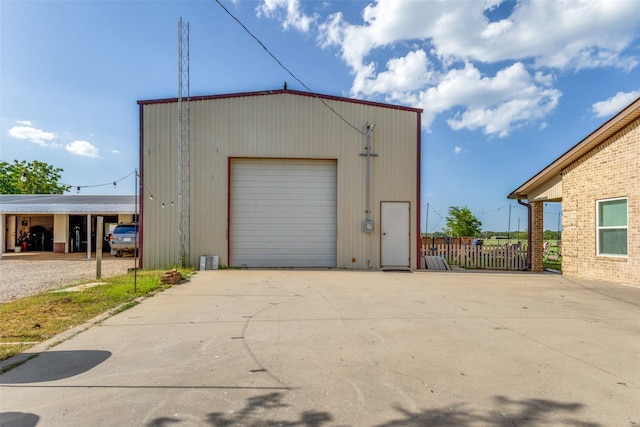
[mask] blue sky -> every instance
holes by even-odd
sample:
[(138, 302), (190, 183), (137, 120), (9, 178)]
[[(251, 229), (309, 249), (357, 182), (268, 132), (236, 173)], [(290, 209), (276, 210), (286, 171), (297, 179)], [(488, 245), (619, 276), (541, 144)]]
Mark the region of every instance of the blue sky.
[[(482, 221), (484, 230), (526, 230), (526, 210), (505, 196), (640, 95), (640, 4), (635, 0), (503, 2), (499, 0), (443, 1), (396, 0), (360, 1), (309, 1), (287, 0), (235, 1), (219, 0), (263, 42), (281, 62), (314, 92), (423, 108), (422, 193), (423, 231), (429, 203), (429, 232), (442, 230), (448, 206), (467, 206)], [(178, 96), (177, 24), (180, 17), (190, 25), (190, 95), (220, 94), (280, 88), (286, 80), (290, 89), (305, 90), (214, 1), (49, 1), (1, 0), (0, 5), (0, 160), (40, 160), (64, 169), (62, 183), (81, 187), (81, 194), (133, 194), (135, 184), (131, 173), (138, 165), (138, 111), (136, 101)], [(560, 207), (553, 204), (546, 209), (545, 229), (557, 230)]]

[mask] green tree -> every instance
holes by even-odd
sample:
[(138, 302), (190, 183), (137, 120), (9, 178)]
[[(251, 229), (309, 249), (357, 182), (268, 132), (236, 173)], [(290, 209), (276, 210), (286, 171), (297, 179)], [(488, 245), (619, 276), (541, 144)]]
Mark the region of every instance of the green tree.
[(62, 194), (71, 188), (69, 186), (59, 183), (63, 169), (55, 167), (46, 163), (35, 160), (30, 162), (14, 160), (13, 164), (4, 161), (0, 161), (0, 194)]
[(471, 237), (480, 236), (482, 223), (475, 217), (467, 207), (462, 207), (450, 206), (448, 209), (448, 214), (446, 218), (446, 223), (445, 232), (449, 235), (455, 237)]
[(543, 235), (543, 239), (546, 240), (558, 240), (559, 238), (559, 233), (558, 231), (544, 230)]

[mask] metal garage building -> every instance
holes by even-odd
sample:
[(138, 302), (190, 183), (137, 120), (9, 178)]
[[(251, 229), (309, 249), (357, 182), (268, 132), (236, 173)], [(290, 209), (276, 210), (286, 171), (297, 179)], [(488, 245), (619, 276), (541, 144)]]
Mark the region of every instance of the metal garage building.
[[(222, 266), (243, 267), (311, 267), (367, 269), (395, 266), (417, 268), (419, 258), (420, 128), (420, 109), (284, 90), (189, 98), (189, 158), (179, 148), (178, 99), (139, 101), (140, 115), (142, 268), (155, 268), (180, 263), (182, 253), (190, 265), (197, 265), (201, 255), (217, 255)], [(188, 193), (183, 198), (180, 171), (185, 169), (188, 164)]]

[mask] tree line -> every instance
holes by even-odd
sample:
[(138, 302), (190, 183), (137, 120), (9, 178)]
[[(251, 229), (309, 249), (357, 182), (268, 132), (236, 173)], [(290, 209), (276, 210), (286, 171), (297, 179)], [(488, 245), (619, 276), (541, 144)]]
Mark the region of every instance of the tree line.
[(0, 161), (0, 194), (62, 194), (72, 187), (59, 183), (63, 169), (55, 167), (44, 162), (35, 160), (30, 162), (14, 160), (13, 164), (4, 161)]
[[(482, 223), (478, 218), (474, 216), (469, 208), (465, 207), (450, 206), (448, 209), (448, 214), (446, 218), (446, 224), (442, 231), (422, 234), (426, 237), (481, 237), (487, 239), (499, 237), (501, 238), (517, 240), (526, 240), (528, 235), (527, 231), (481, 231)], [(560, 240), (561, 236), (561, 231), (544, 230), (543, 240)]]
[[(527, 231), (512, 232), (502, 231), (483, 231), (478, 234), (469, 236), (453, 236), (452, 234), (448, 234), (444, 231), (439, 231), (435, 232), (423, 233), (423, 237), (464, 237), (477, 237), (485, 239), (500, 238), (515, 240), (527, 240), (528, 235)], [(543, 238), (545, 241), (550, 240), (560, 240), (561, 236), (561, 232), (549, 230), (545, 230), (543, 233)]]

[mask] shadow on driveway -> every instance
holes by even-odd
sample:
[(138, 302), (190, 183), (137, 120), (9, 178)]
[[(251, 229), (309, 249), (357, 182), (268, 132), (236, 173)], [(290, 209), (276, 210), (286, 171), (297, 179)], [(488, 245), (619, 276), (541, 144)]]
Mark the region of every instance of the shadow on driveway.
[[(87, 350), (59, 351), (52, 350), (36, 354), (37, 360), (32, 360), (27, 369), (15, 369), (3, 374), (0, 381), (3, 384), (37, 383), (58, 380), (75, 376), (88, 371), (107, 360), (111, 355), (110, 351)], [(29, 353), (25, 353), (26, 358), (29, 359)]]
[[(504, 396), (495, 396), (496, 408), (483, 413), (469, 408), (463, 403), (441, 408), (436, 408), (413, 412), (400, 406), (393, 407), (402, 417), (379, 424), (374, 427), (470, 427), (480, 425), (495, 426), (546, 427), (550, 425), (549, 417), (554, 416), (554, 422), (565, 426), (588, 427), (602, 427), (599, 423), (585, 422), (571, 417), (571, 414), (578, 412), (585, 406), (579, 403), (568, 403), (542, 399), (512, 400)], [(330, 412), (307, 410), (302, 412), (297, 420), (278, 419), (277, 413), (288, 408), (283, 393), (277, 392), (248, 398), (243, 409), (231, 415), (219, 412), (209, 413), (205, 424), (215, 427), (245, 426), (252, 427), (314, 427), (329, 426), (334, 419)], [(177, 417), (158, 417), (146, 425), (150, 427), (165, 427), (181, 424), (184, 420)]]

